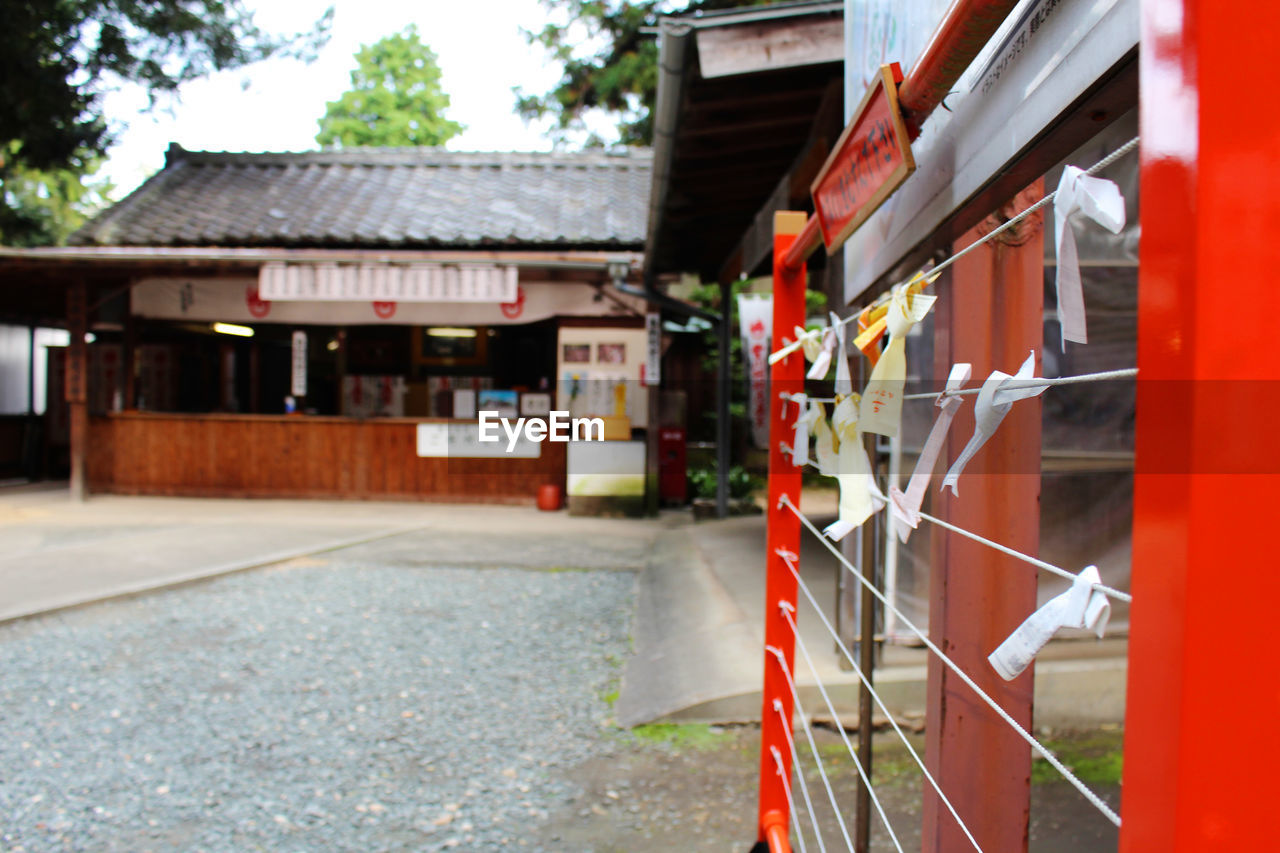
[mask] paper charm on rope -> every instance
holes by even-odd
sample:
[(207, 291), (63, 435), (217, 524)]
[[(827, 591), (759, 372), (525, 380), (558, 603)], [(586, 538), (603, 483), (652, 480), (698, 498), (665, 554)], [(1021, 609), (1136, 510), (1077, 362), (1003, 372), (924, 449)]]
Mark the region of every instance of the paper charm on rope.
[(895, 437), (898, 432), (901, 416), (902, 400), (906, 377), (905, 339), (910, 329), (924, 318), (936, 300), (937, 296), (918, 293), (912, 296), (903, 284), (893, 287), (886, 317), (889, 340), (875, 365), (864, 392), (860, 428), (863, 432)]
[(798, 393), (790, 396), (790, 400), (797, 405), (798, 411), (794, 428), (795, 432), (791, 448), (791, 452), (793, 463), (796, 467), (802, 467), (809, 462), (809, 445), (810, 435), (816, 420), (820, 419), (822, 415), (821, 409), (809, 402), (806, 394)]
[(838, 458), (835, 448), (834, 436), (831, 428), (825, 417), (825, 409), (821, 404), (810, 402), (810, 413), (816, 417), (812, 430), (815, 438), (814, 442), (815, 462), (820, 473), (826, 476), (836, 476), (838, 471)]
[(1066, 166), (1063, 172), (1054, 197), (1055, 239), (1057, 263), (1055, 283), (1063, 349), (1067, 340), (1087, 344), (1086, 317), (1075, 236), (1070, 224), (1073, 213), (1082, 213), (1116, 235), (1124, 227), (1126, 219), (1124, 200), (1115, 182), (1090, 176), (1078, 167)]
[(936, 404), (941, 410), (920, 453), (905, 493), (894, 486), (890, 488), (890, 507), (894, 528), (901, 542), (906, 543), (911, 533), (919, 524), (919, 510), (952, 421), (956, 413), (963, 404), (965, 398), (948, 393), (960, 389), (971, 376), (972, 368), (967, 362), (953, 365), (943, 393), (938, 397)]
[[(835, 344), (836, 377), (834, 387), (834, 392), (837, 396), (854, 394), (846, 346), (846, 324), (832, 311), (830, 316), (830, 330), (834, 330)], [(838, 427), (835, 432), (839, 435)], [(855, 424), (857, 419), (855, 414)]]
[(943, 489), (950, 487), (953, 494), (958, 496), (957, 482), (966, 465), (996, 431), (1015, 401), (1035, 397), (1042, 393), (1048, 385), (1035, 382), (1035, 353), (1033, 349), (1028, 358), (1022, 365), (1014, 377), (1000, 371), (993, 371), (983, 385), (975, 405), (975, 431), (967, 445), (948, 471), (942, 485)]
[(1022, 673), (1043, 647), (1061, 627), (1093, 630), (1099, 639), (1103, 636), (1110, 614), (1110, 603), (1104, 594), (1091, 588), (1101, 582), (1097, 566), (1088, 566), (1076, 576), (1069, 590), (1053, 598), (1037, 610), (1014, 631), (987, 659), (1004, 680), (1012, 680)]
[(769, 355), (767, 363), (771, 366), (782, 360), (798, 349), (803, 348), (807, 359), (812, 362), (816, 354), (820, 339), (823, 330), (819, 329), (807, 330), (794, 326), (795, 340), (789, 342)]
[(835, 331), (827, 327), (821, 334), (821, 339), (815, 338), (806, 339), (804, 345), (806, 358), (813, 364), (806, 375), (806, 379), (817, 380), (825, 379), (829, 371), (837, 340)]
[(838, 541), (859, 526), (884, 505), (884, 500), (875, 485), (873, 473), (862, 442), (862, 435), (858, 428), (858, 396), (852, 395), (842, 399), (837, 405), (832, 417), (832, 426), (839, 444), (836, 463), (836, 472), (840, 493), (838, 520), (823, 530), (826, 536)]

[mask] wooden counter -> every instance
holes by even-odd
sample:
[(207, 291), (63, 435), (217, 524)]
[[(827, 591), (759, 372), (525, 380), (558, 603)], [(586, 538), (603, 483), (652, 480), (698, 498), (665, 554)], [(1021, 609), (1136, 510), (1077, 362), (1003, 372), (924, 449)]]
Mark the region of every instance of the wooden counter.
[(444, 419), (418, 418), (357, 419), (319, 416), (205, 415), (130, 412), (93, 417), (89, 431), (88, 478), (91, 492), (216, 497), (332, 498), (514, 503), (534, 503), (539, 485), (565, 483), (566, 444), (545, 442), (537, 459), (503, 458), (421, 458), (416, 455), (416, 426), (425, 422), (449, 422)]

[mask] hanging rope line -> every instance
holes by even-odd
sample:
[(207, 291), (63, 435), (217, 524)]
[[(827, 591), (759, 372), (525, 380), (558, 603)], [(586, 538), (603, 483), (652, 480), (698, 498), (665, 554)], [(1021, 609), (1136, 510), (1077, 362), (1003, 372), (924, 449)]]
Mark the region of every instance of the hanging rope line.
[[(793, 706), (796, 714), (799, 718), (817, 768), (819, 778), (825, 789), (839, 828), (849, 851), (853, 853), (855, 847), (849, 836), (844, 816), (840, 809), (823, 762), (818, 750), (807, 715), (804, 711), (793, 679), (785, 663), (785, 658), (780, 650), (772, 646), (766, 646), (765, 651), (777, 659), (786, 678), (793, 698)], [(773, 707), (782, 722), (781, 727), (787, 738), (793, 756), (797, 755), (794, 739), (791, 733), (791, 721), (786, 719), (781, 701), (774, 699)], [(804, 775), (797, 768), (797, 772), (799, 776)]]
[(1050, 751), (1031, 735), (946, 654), (900, 610), (890, 602), (879, 589), (864, 576), (860, 570), (847, 560), (821, 532), (784, 494), (779, 502), (779, 506), (786, 506), (800, 521), (872, 595), (876, 597), (887, 609), (892, 610), (900, 621), (931, 651), (1026, 741), (1036, 751), (1117, 827), (1121, 824), (1120, 816), (1076, 776)]
[[(871, 681), (864, 672), (825, 615), (812, 592), (801, 578), (795, 565), (796, 555), (781, 550), (777, 554), (782, 558), (821, 621), (835, 642), (836, 646), (851, 666), (853, 671), (868, 691), (897, 734), (931, 786), (954, 818), (965, 835), (978, 853), (984, 853), (953, 805), (929, 770)], [(810, 670), (816, 672), (795, 624), (787, 614), (800, 649)]]
[[(1068, 580), (1075, 582), (1076, 575), (1067, 570), (964, 529), (922, 511), (917, 511), (920, 517), (957, 534)], [(1101, 583), (1090, 584), (1093, 590), (1127, 603), (1132, 603), (1132, 595)]]
[[(805, 841), (790, 784), (786, 774), (782, 757), (776, 746), (770, 746), (770, 751), (775, 763), (775, 768), (781, 782), (788, 805), (790, 822), (799, 845), (800, 853), (807, 853)], [(813, 825), (818, 842), (820, 853), (825, 853), (821, 835), (817, 830), (817, 825), (802, 773), (800, 779), (811, 824)], [(795, 758), (794, 753), (792, 757), (794, 765)]]
[(882, 806), (867, 772), (855, 749), (848, 738), (843, 724), (822, 682), (817, 676), (817, 671), (803, 644), (796, 627), (793, 609), (789, 603), (780, 601), (780, 610), (792, 629), (797, 645), (801, 650), (807, 665), (814, 676), (816, 685), (827, 707), (863, 783), (871, 794), (871, 798), (896, 848), (901, 851), (901, 847), (896, 834)]
[[(1053, 378), (1037, 377), (1030, 379), (1009, 379), (1000, 387), (1011, 390), (1057, 386), (1084, 383), (1110, 381), (1125, 378), (1135, 378), (1138, 374), (1138, 368), (1128, 368), (1100, 372)], [(983, 388), (979, 386), (949, 391), (908, 394), (903, 396), (903, 400), (937, 399), (943, 396), (961, 396), (979, 394)]]
[[(1053, 202), (1057, 194), (1055, 189), (1033, 204), (977, 240), (923, 273), (931, 278), (981, 246), (994, 239), (1032, 214)], [(1091, 176), (1103, 170), (1138, 147), (1140, 137), (1134, 137), (1088, 169), (1084, 170), (1084, 174)], [(786, 355), (800, 347), (801, 342), (797, 341), (787, 344), (772, 354), (774, 356)], [(893, 286), (894, 288), (908, 286), (919, 279), (921, 275), (914, 275)], [(852, 322), (860, 315), (855, 313), (840, 320), (838, 325), (846, 325)], [(888, 297), (882, 296), (871, 304), (874, 306), (880, 304)], [(824, 329), (834, 327), (830, 325), (810, 332), (820, 335)], [(893, 288), (889, 288), (886, 293), (892, 292)]]
[[(1066, 569), (1022, 552), (955, 525), (921, 510), (917, 510), (917, 515), (921, 518), (1007, 555), (1015, 558), (1072, 582), (1076, 581), (1077, 575)], [(1132, 603), (1131, 594), (1101, 583), (1090, 584), (1092, 589), (1120, 601)], [(877, 488), (874, 492), (876, 497), (887, 504), (885, 496)], [(805, 463), (813, 468), (813, 462)], [(789, 450), (789, 446), (782, 444), (783, 447)]]

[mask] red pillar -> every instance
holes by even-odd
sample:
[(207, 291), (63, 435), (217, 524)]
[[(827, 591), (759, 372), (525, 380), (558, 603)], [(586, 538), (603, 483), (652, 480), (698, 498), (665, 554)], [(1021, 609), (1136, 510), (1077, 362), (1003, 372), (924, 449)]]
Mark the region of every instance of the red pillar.
[[(933, 655), (928, 663), (926, 764), (984, 849), (1012, 853), (1027, 850), (1031, 761), (1029, 745)], [(946, 377), (953, 362), (971, 362), (975, 379), (982, 380), (995, 368), (1013, 374), (1034, 348), (1038, 355), (1042, 347), (1043, 235), (1039, 216), (956, 262), (948, 281), (936, 285), (943, 295), (937, 304), (934, 377)], [(1025, 564), (935, 526), (932, 533), (929, 630), (932, 639), (1024, 728), (1030, 729), (1033, 693), (1033, 667), (1013, 682), (1004, 682), (985, 658), (1036, 608), (1036, 573)], [(948, 491), (934, 493), (934, 512), (954, 524), (1030, 554), (1038, 553), (1039, 523), (1041, 408), (1038, 398), (1018, 402), (960, 479), (958, 499)], [(931, 786), (925, 786), (922, 840), (925, 853), (973, 849)], [(957, 457), (973, 433), (973, 403), (962, 408), (949, 433), (948, 464)], [(1040, 181), (1012, 201), (1009, 212), (1023, 209), (1043, 195)], [(956, 248), (969, 244), (996, 224), (992, 219), (962, 237)]]
[[(1236, 14), (1206, 0), (1143, 0), (1141, 40), (1141, 249), (1138, 332), (1138, 384), (1130, 652), (1120, 849), (1123, 853), (1275, 850), (1272, 826), (1280, 748), (1280, 681), (1275, 660), (1280, 590), (1273, 511), (1280, 489), (1280, 452), (1270, 432), (1280, 420), (1280, 357), (1275, 280), (1280, 248), (1274, 232), (1280, 215), (1280, 111), (1259, 107), (1255, 93), (1274, 91), (1280, 80), (1273, 35), (1280, 26), (1280, 4), (1255, 2)], [(1230, 734), (1242, 721), (1258, 721), (1236, 738)]]
[[(789, 734), (794, 702), (786, 673), (794, 673), (794, 633), (779, 608), (780, 601), (796, 605), (797, 582), (778, 550), (799, 555), (800, 520), (788, 508), (778, 506), (784, 495), (798, 508), (800, 503), (802, 469), (783, 453), (779, 444), (791, 438), (797, 406), (783, 401), (779, 394), (803, 392), (805, 367), (803, 353), (796, 351), (772, 366), (769, 392), (771, 399), (767, 522), (765, 644), (785, 654), (786, 672), (777, 658), (766, 651), (764, 665), (758, 842), (765, 844), (771, 827), (782, 826), (785, 839), (789, 811), (786, 792), (769, 747), (776, 747), (784, 759), (786, 784), (791, 784)], [(780, 344), (783, 337), (792, 337), (794, 327), (805, 325), (805, 267), (787, 268), (782, 260), (807, 220), (804, 213), (776, 212), (774, 220), (773, 277), (773, 340)], [(775, 699), (783, 704), (781, 717), (774, 707)]]

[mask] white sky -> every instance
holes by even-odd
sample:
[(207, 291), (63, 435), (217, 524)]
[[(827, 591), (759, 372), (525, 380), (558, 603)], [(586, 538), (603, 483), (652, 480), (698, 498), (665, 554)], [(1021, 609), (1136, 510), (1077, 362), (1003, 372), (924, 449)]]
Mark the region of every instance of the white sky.
[(164, 151), (172, 141), (192, 151), (297, 151), (317, 148), (314, 139), (325, 104), (349, 88), (356, 49), (416, 22), (422, 39), (438, 56), (444, 90), (452, 99), (446, 116), (467, 126), (466, 131), (446, 144), (449, 150), (549, 150), (544, 123), (527, 127), (514, 112), (514, 85), (539, 94), (552, 87), (560, 74), (541, 47), (528, 45), (518, 29), (539, 30), (548, 15), (535, 0), (247, 0), (259, 26), (269, 32), (294, 32), (307, 29), (331, 3), (335, 8), (331, 39), (313, 64), (277, 59), (197, 81), (182, 88), (179, 103), (143, 115), (146, 99), (139, 87), (111, 93), (104, 102), (109, 120), (127, 123), (101, 172), (116, 183), (115, 199), (120, 199), (163, 164)]

